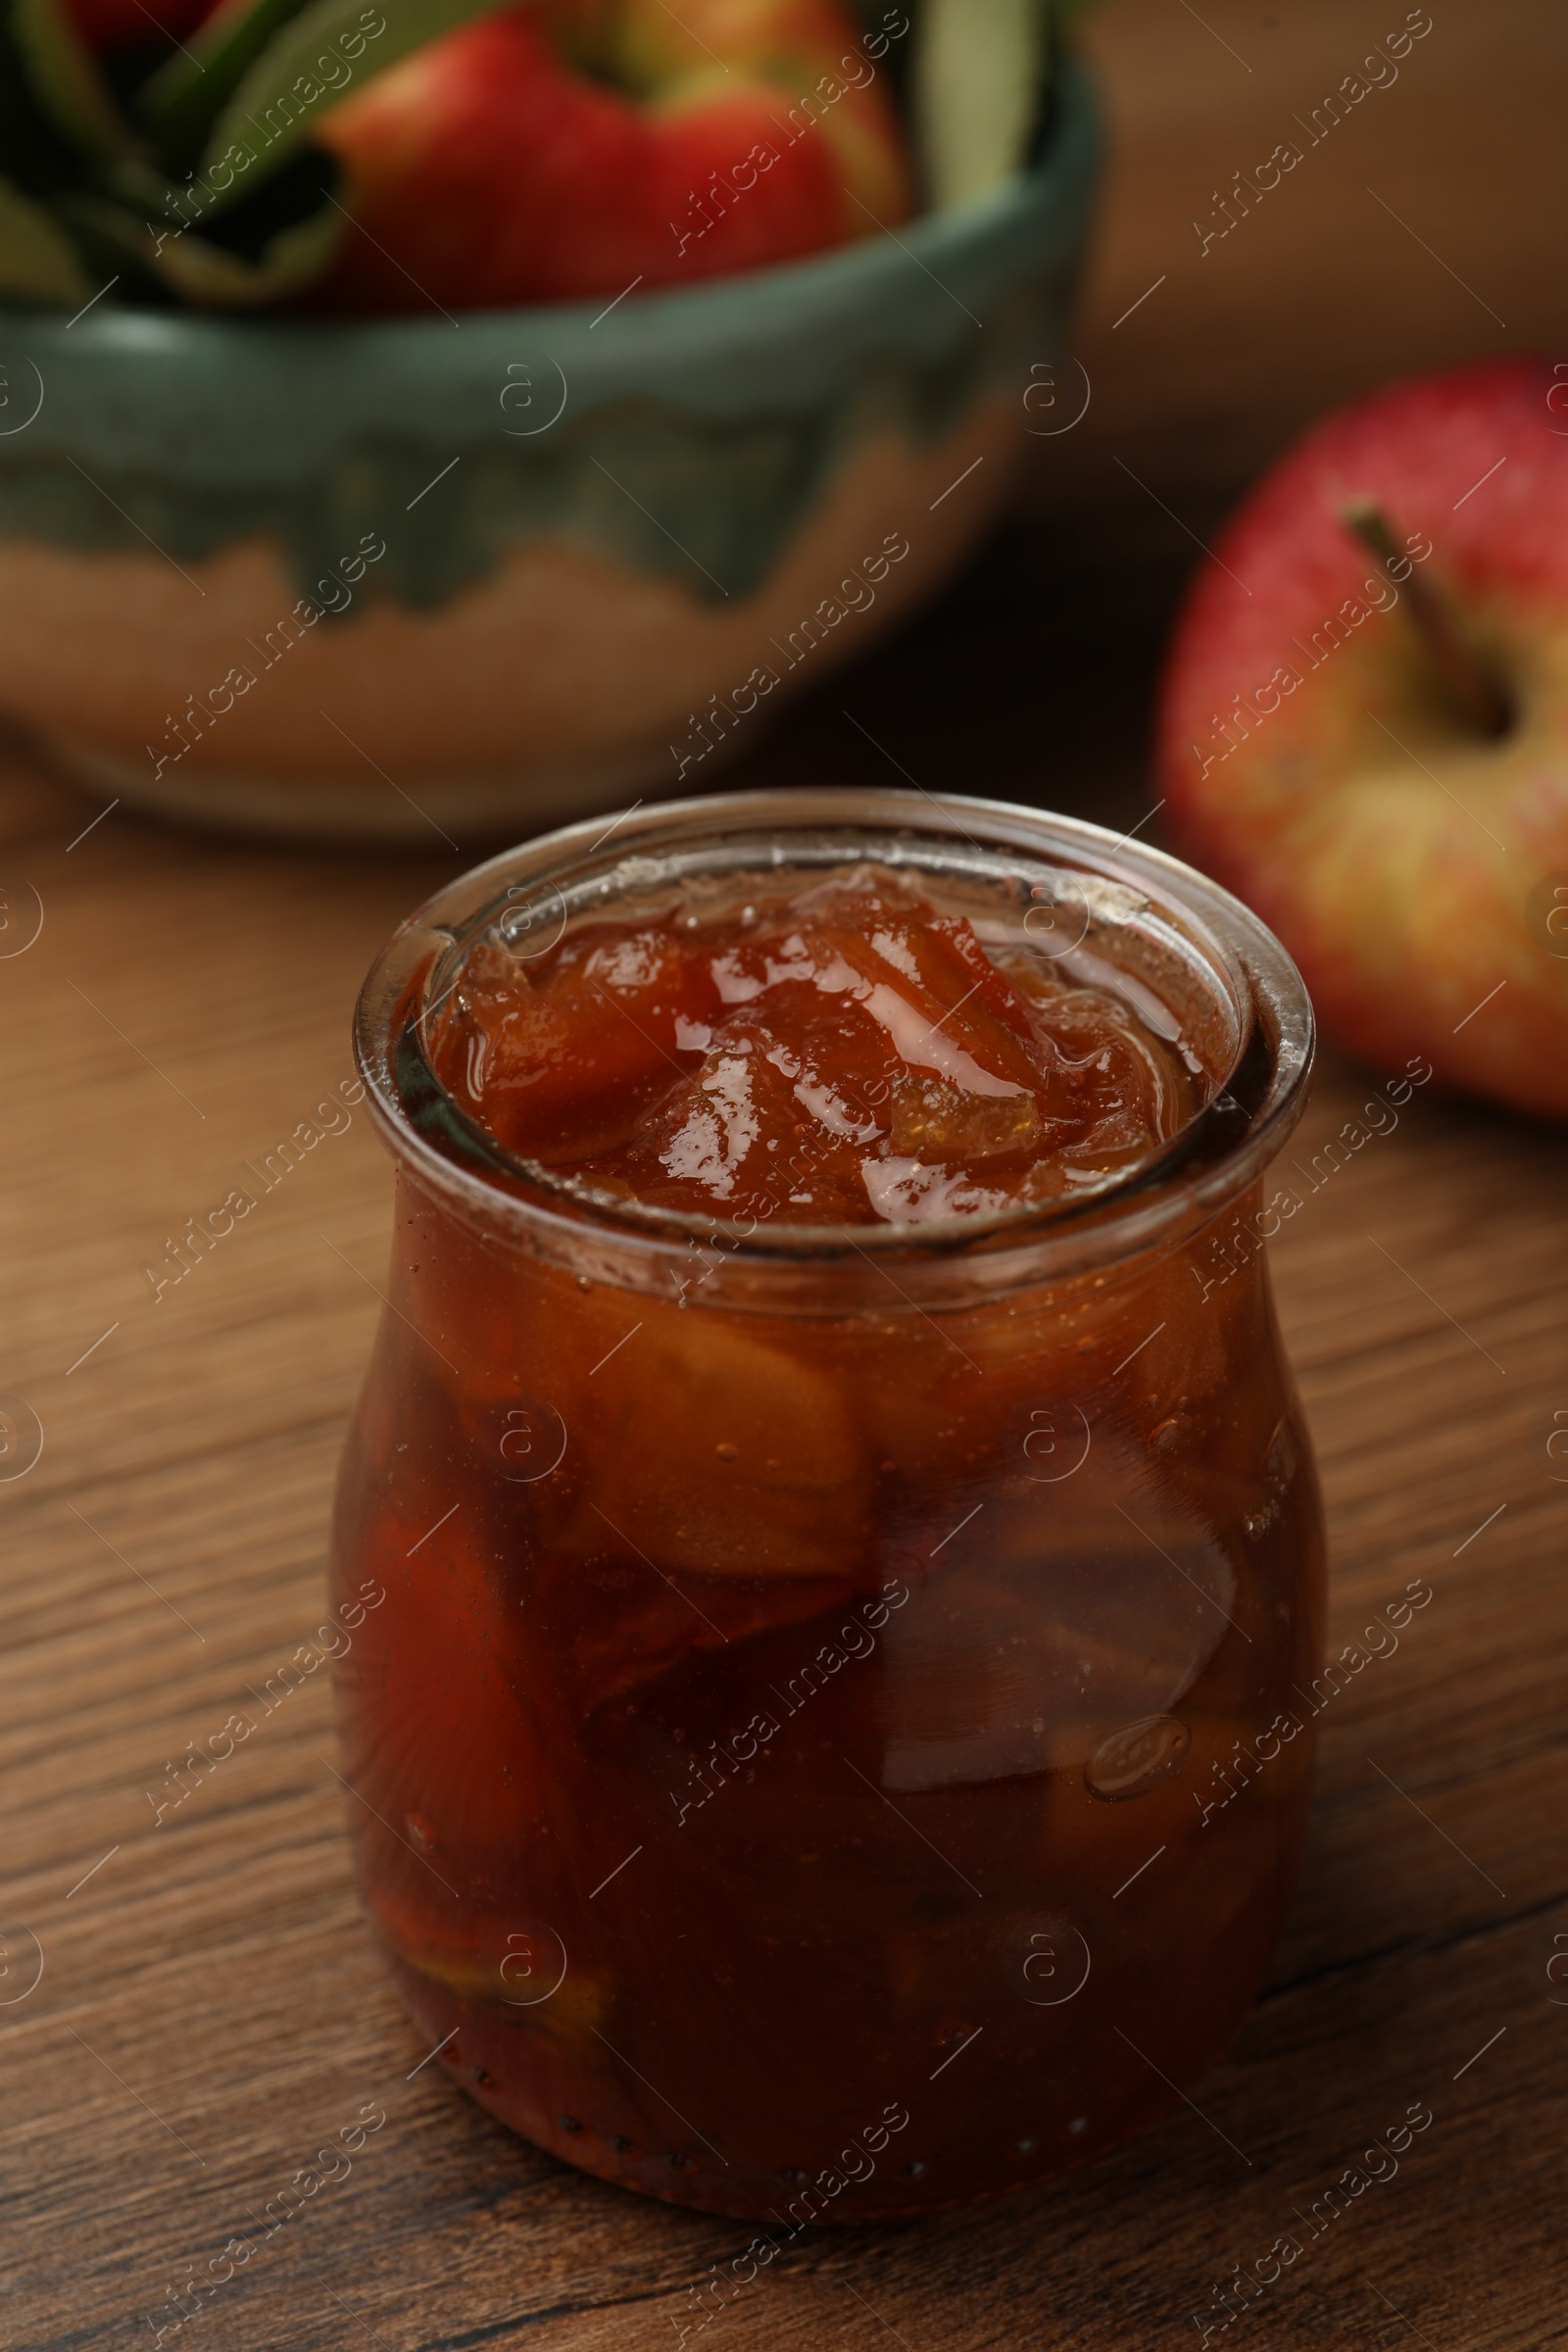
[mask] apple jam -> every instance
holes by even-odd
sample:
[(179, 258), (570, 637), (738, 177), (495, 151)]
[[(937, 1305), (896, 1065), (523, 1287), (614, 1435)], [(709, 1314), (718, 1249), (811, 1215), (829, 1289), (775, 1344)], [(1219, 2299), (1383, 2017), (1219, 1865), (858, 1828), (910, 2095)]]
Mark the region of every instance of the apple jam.
[(360, 1064), (399, 1168), (390, 1301), (343, 1461), (333, 1576), (387, 1592), (336, 1671), (345, 1775), (362, 1886), (402, 1994), (439, 2067), (505, 2122), (564, 2160), (653, 2195), (758, 2219), (776, 2245), (808, 2223), (891, 2217), (976, 2197), (1083, 2162), (1163, 2112), (1220, 2052), (1260, 1983), (1288, 1899), (1304, 1823), (1323, 1578), (1316, 1485), (1267, 1290), (1262, 1174), (1300, 1108), (1311, 1017), (1289, 960), (1245, 908), (1168, 858), (1029, 811), (890, 795), (798, 793), (697, 802), (528, 845), (453, 886), (399, 934), (373, 970), (359, 1014)]
[(1013, 920), (939, 913), (911, 877), (868, 867), (780, 896), (681, 900), (641, 922), (586, 920), (532, 963), (494, 944), (477, 949), (436, 1038), (435, 1068), (450, 1092), (513, 1152), (600, 1191), (683, 1212), (814, 1225), (971, 1216), (1050, 1199), (1133, 1163), (1173, 1133), (1199, 1104), (1196, 1074), (1114, 983), (1084, 986), (1027, 935), (1028, 906)]

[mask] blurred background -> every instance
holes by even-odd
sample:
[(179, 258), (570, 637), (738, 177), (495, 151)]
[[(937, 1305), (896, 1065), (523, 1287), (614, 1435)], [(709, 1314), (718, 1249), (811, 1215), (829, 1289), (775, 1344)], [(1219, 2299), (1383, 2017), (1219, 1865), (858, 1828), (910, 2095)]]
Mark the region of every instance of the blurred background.
[[(856, 713), (930, 786), (1043, 802), (1121, 827), (1146, 808), (1148, 720), (1161, 645), (1183, 584), (1238, 494), (1324, 409), (1391, 380), (1480, 356), (1562, 345), (1568, 242), (1568, 156), (1556, 131), (1568, 75), (1568, 20), (1544, 0), (1456, 0), (1405, 62), (1396, 86), (1371, 94), (1241, 232), (1201, 254), (1193, 221), (1215, 221), (1214, 198), (1286, 137), (1300, 140), (1298, 118), (1406, 13), (1345, 0), (1267, 8), (1216, 0), (1200, 15), (1177, 0), (1109, 0), (1079, 27), (1107, 110), (1108, 167), (1072, 345), (1094, 386), (1088, 415), (1068, 435), (1035, 441), (1018, 513), (927, 617), (854, 675)], [(868, 783), (881, 780), (874, 756), (843, 738), (848, 679), (797, 711), (757, 762), (757, 780), (780, 780), (807, 761)]]

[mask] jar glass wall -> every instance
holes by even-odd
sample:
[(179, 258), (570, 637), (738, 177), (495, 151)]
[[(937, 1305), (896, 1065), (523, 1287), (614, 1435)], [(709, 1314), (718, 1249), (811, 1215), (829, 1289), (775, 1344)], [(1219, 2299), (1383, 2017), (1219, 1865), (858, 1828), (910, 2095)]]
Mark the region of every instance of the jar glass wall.
[[(1260, 1983), (1289, 1896), (1304, 1826), (1323, 1592), (1314, 1473), (1267, 1289), (1268, 1165), (1298, 1114), (1312, 1048), (1309, 1006), (1284, 952), (1238, 903), (1170, 859), (1079, 824), (981, 802), (820, 792), (729, 796), (558, 834), (494, 860), (424, 907), (377, 961), (359, 1010), (360, 1064), (399, 1172), (390, 1299), (342, 1468), (334, 1547), (336, 1599), (365, 1611), (336, 1684), (361, 1884), (404, 1999), (446, 2070), (492, 2112), (564, 2159), (651, 2194), (795, 2227), (898, 2215), (985, 2195), (1083, 2161), (1156, 2116), (1217, 2057)], [(528, 964), (582, 917), (741, 878), (760, 892), (870, 861), (913, 873), (934, 904), (1007, 920), (1065, 972), (1113, 980), (1198, 1073), (1204, 1105), (1163, 1148), (1047, 1205), (910, 1228), (689, 1218), (563, 1187), (480, 1131), (433, 1074), (430, 1028), (480, 940)]]

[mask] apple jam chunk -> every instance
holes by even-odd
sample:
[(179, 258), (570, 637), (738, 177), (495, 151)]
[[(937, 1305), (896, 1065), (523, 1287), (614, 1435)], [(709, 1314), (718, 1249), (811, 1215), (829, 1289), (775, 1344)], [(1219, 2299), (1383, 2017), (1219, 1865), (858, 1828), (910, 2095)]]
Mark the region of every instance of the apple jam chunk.
[(1196, 1069), (1153, 1024), (1164, 1009), (1100, 963), (1088, 980), (1080, 956), (1048, 956), (1019, 924), (942, 911), (892, 869), (862, 867), (785, 897), (681, 901), (637, 919), (578, 921), (546, 956), (515, 956), (492, 940), (475, 950), (432, 1042), (436, 1068), (451, 1093), (501, 1144), (561, 1179), (683, 1213), (805, 1224), (911, 1224), (1040, 1201), (1113, 1175), (1168, 1139), (1200, 1104)]

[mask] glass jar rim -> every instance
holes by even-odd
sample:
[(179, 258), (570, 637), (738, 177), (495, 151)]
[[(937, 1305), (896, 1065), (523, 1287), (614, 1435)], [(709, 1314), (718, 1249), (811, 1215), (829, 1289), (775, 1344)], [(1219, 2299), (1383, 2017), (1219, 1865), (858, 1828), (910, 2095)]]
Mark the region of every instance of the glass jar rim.
[[(833, 1293), (896, 1285), (934, 1298), (996, 1294), (1169, 1247), (1218, 1214), (1276, 1155), (1302, 1110), (1315, 1049), (1312, 1007), (1298, 970), (1272, 932), (1232, 894), (1164, 852), (1088, 822), (1005, 802), (880, 788), (793, 787), (672, 801), (561, 828), (502, 852), (442, 888), (401, 925), (372, 963), (355, 1012), (355, 1051), (373, 1115), (395, 1158), (418, 1184), (485, 1233), (631, 1288), (663, 1288), (702, 1253), (725, 1273), (717, 1294), (705, 1276), (705, 1295), (796, 1293), (829, 1275)], [(808, 1226), (692, 1215), (564, 1186), (500, 1146), (449, 1095), (424, 1053), (422, 1024), (460, 983), (463, 960), (480, 936), (507, 919), (525, 933), (551, 910), (537, 955), (564, 932), (568, 906), (696, 871), (864, 861), (940, 875), (1052, 877), (1054, 909), (1081, 903), (1085, 929), (1060, 959), (1083, 955), (1091, 929), (1121, 944), (1111, 962), (1125, 979), (1132, 943), (1186, 979), (1225, 1034), (1208, 1100), (1162, 1147), (1077, 1193), (931, 1223)]]

